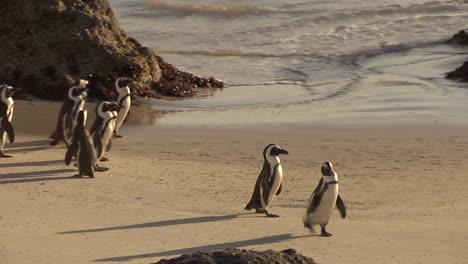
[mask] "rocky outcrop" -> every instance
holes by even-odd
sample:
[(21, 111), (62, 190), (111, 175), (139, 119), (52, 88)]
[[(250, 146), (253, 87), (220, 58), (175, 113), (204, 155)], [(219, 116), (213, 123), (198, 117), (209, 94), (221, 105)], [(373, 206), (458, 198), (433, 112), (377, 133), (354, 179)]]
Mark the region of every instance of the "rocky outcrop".
[(193, 87), (208, 86), (221, 87), (222, 83), (198, 77), (178, 70), (155, 55), (153, 51), (139, 44), (136, 40), (131, 38), (120, 28), (107, 0), (15, 0), (2, 3), (2, 18), (0, 22), (0, 57), (3, 61), (0, 65), (0, 82), (15, 86), (19, 90), (18, 95), (26, 93), (49, 99), (62, 99), (67, 90), (73, 82), (79, 79), (89, 79), (90, 96), (101, 99), (114, 98), (113, 81), (120, 76), (130, 77), (135, 80), (131, 88), (133, 96), (154, 96), (158, 95), (177, 96), (192, 96), (194, 92)]
[(446, 73), (446, 77), (450, 79), (456, 79), (464, 82), (468, 82), (468, 60), (461, 65), (461, 66), (450, 72)]
[(451, 43), (464, 45), (468, 45), (468, 30), (460, 30), (460, 31), (452, 36), (452, 38), (447, 42)]
[(211, 252), (199, 252), (185, 255), (169, 260), (164, 259), (154, 264), (230, 264), (305, 264), (317, 264), (313, 259), (300, 255), (293, 249), (288, 249), (280, 252), (271, 250), (260, 252), (251, 250), (229, 249), (224, 249), (226, 250)]
[[(464, 82), (468, 82), (468, 61), (465, 61), (463, 65), (450, 72), (446, 73), (446, 77), (452, 79), (457, 79)], [(466, 30), (461, 30), (452, 37), (448, 42), (451, 43), (464, 45), (468, 45), (468, 31)]]

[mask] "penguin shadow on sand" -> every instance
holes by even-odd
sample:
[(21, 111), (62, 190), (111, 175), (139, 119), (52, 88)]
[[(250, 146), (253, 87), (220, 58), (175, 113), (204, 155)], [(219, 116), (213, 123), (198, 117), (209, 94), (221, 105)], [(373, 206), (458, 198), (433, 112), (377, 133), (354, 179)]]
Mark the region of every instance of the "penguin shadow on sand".
[(44, 150), (49, 148), (48, 141), (46, 140), (33, 140), (31, 141), (15, 142), (14, 144), (8, 145), (8, 147), (4, 150), (9, 153), (13, 153), (30, 152)]
[(56, 234), (65, 234), (86, 233), (99, 232), (121, 230), (129, 229), (150, 228), (179, 225), (190, 224), (194, 224), (212, 222), (231, 220), (239, 217), (242, 214), (230, 214), (232, 215), (210, 216), (206, 216), (190, 218), (177, 219), (167, 220), (152, 222), (129, 225), (99, 228), (78, 230), (61, 232)]
[(38, 161), (22, 162), (18, 162), (3, 164), (0, 166), (5, 167), (30, 167), (43, 166), (58, 165), (63, 164), (63, 160), (47, 160), (43, 161)]
[(48, 170), (21, 172), (16, 173), (0, 174), (0, 184), (7, 184), (22, 183), (42, 181), (58, 180), (71, 179), (75, 179), (74, 177), (66, 176), (57, 176), (55, 175), (73, 172), (75, 171), (71, 169), (55, 169), (53, 170)]
[(158, 252), (143, 254), (135, 255), (131, 255), (107, 258), (94, 260), (96, 262), (126, 261), (131, 261), (137, 259), (149, 258), (162, 257), (173, 255), (178, 255), (191, 253), (196, 252), (203, 252), (221, 250), (228, 248), (236, 248), (252, 246), (277, 243), (288, 241), (293, 239), (304, 238), (308, 236), (295, 236), (291, 234), (287, 233), (286, 234), (282, 234), (262, 237), (258, 238), (251, 239), (232, 242), (220, 243), (198, 246), (186, 248), (182, 248)]

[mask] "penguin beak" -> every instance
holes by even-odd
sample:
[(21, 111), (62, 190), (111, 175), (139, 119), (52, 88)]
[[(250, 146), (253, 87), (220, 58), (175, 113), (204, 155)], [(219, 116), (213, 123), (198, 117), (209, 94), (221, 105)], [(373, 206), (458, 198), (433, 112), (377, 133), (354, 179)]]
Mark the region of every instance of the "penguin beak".
[(288, 155), (289, 154), (288, 151), (284, 150), (285, 149), (280, 149), (279, 154), (284, 154)]

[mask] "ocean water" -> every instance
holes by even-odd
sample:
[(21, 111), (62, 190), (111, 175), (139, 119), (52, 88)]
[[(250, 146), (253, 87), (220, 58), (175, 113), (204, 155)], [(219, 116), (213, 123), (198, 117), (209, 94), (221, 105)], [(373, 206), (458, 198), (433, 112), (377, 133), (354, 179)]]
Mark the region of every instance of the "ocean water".
[(154, 50), (167, 61), (179, 68), (201, 76), (213, 76), (226, 82), (225, 89), (200, 89), (197, 97), (183, 100), (166, 99), (145, 101), (150, 109), (159, 112), (151, 123), (166, 124), (223, 124), (298, 123), (361, 120), (424, 120), (428, 122), (451, 120), (458, 122), (468, 121), (464, 115), (466, 111), (465, 103), (468, 98), (467, 86), (444, 79), (444, 73), (460, 65), (468, 56), (468, 49), (455, 45), (448, 45), (444, 42), (458, 31), (465, 28), (468, 17), (468, 1), (380, 0), (373, 1), (353, 0), (320, 1), (288, 0), (227, 1), (215, 0), (186, 1), (181, 0), (109, 0), (121, 26), (128, 34)]

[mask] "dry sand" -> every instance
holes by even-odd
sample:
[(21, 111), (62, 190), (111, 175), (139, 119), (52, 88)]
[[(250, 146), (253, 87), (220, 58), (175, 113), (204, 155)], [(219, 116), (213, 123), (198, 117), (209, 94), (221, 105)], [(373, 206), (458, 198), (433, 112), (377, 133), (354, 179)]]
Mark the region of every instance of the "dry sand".
[[(151, 263), (160, 259), (201, 250), (216, 250), (232, 247), (260, 250), (293, 248), (323, 264), (354, 263), (468, 263), (468, 204), (464, 201), (468, 195), (466, 173), (468, 166), (468, 126), (436, 123), (398, 124), (368, 124), (283, 126), (215, 127), (167, 127), (127, 126), (122, 129), (123, 138), (114, 140), (113, 149), (107, 154), (109, 171), (97, 174), (96, 178), (75, 178), (76, 168), (64, 165), (65, 146), (48, 147), (47, 134), (54, 129), (55, 116), (40, 115), (33, 119), (27, 117), (26, 112), (40, 113), (27, 102), (18, 102), (14, 125), (17, 130), (17, 142), (7, 145), (5, 153), (14, 155), (13, 159), (0, 159), (0, 263)], [(340, 191), (348, 210), (348, 217), (342, 220), (335, 211), (328, 228), (334, 237), (324, 238), (311, 234), (302, 226), (301, 217), (308, 198), (320, 178), (320, 164), (325, 161), (333, 162), (340, 178)], [(262, 166), (262, 150), (268, 143), (276, 143), (289, 151), (290, 155), (281, 157), (285, 175), (282, 193), (275, 201), (271, 210), (281, 218), (269, 218), (242, 210), (250, 197), (255, 181)], [(40, 103), (40, 109), (54, 113), (60, 104)], [(34, 122), (39, 128), (32, 131), (26, 122)]]

